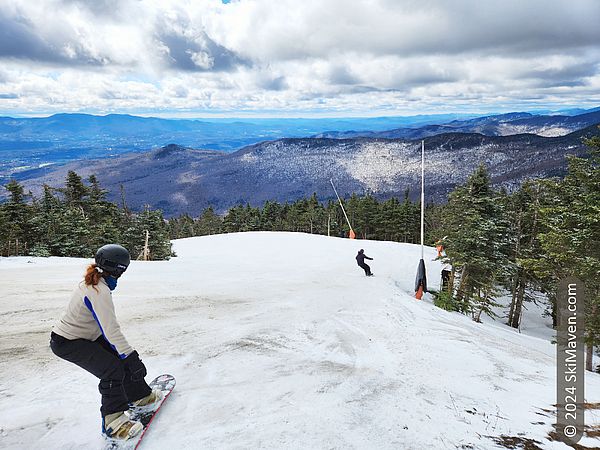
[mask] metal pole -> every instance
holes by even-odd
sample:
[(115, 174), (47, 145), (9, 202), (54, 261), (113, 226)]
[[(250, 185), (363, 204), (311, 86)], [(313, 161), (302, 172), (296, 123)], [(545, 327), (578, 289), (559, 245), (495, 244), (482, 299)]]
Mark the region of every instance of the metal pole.
[(420, 300), (425, 292), (427, 292), (426, 269), (424, 258), (424, 182), (424, 140), (422, 141), (421, 164), (421, 258), (419, 262), (415, 284), (415, 297)]
[(421, 166), (421, 176), (422, 180), (421, 185), (421, 230), (420, 228), (421, 236), (421, 259), (424, 259), (424, 207), (425, 209), (424, 201), (425, 197), (424, 192), (424, 139), (422, 142)]
[(347, 215), (342, 203), (342, 202), (334, 185), (332, 179), (330, 179), (330, 182), (338, 199), (340, 205), (344, 215), (346, 219), (348, 224), (351, 231), (353, 231), (353, 230)]

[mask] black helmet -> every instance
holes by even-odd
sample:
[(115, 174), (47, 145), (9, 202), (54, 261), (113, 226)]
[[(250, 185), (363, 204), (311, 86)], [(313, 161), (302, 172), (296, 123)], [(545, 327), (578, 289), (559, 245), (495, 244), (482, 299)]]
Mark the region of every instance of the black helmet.
[(130, 255), (127, 249), (117, 244), (107, 244), (98, 249), (95, 256), (95, 261), (98, 267), (99, 267), (105, 272), (111, 275), (118, 277), (125, 271), (130, 263)]

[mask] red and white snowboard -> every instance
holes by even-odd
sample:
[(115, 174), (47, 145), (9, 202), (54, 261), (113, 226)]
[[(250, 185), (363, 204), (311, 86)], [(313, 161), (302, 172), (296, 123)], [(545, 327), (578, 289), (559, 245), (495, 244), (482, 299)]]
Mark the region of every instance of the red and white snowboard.
[(106, 437), (106, 444), (103, 450), (133, 450), (139, 447), (150, 425), (158, 412), (175, 387), (175, 377), (165, 374), (157, 377), (148, 385), (152, 389), (160, 389), (163, 395), (163, 399), (150, 410), (146, 410), (142, 409), (131, 414), (131, 419), (140, 421), (144, 427), (142, 431), (137, 435), (127, 440), (114, 439)]

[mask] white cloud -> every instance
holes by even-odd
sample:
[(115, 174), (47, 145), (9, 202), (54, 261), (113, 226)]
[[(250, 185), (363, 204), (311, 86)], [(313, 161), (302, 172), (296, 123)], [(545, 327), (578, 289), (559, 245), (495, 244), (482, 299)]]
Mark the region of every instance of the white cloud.
[(473, 111), (568, 105), (592, 106), (600, 103), (598, 80), (600, 76), (600, 3), (595, 0), (555, 0), (550, 8), (545, 0), (515, 1), (369, 0), (349, 2), (345, 0), (240, 0), (225, 4), (215, 0), (100, 0), (93, 2), (79, 0), (12, 1), (0, 3), (0, 110), (1, 114), (67, 111), (188, 112), (299, 111), (354, 113), (416, 113), (442, 110)]

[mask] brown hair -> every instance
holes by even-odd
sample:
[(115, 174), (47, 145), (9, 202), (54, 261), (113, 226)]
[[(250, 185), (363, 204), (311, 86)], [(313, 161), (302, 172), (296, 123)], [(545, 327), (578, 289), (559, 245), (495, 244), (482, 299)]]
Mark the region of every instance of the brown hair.
[(84, 281), (86, 285), (87, 286), (91, 286), (90, 285), (95, 287), (99, 282), (102, 276), (102, 275), (97, 269), (96, 271), (97, 265), (98, 264), (91, 264), (87, 267), (86, 272), (84, 277)]

